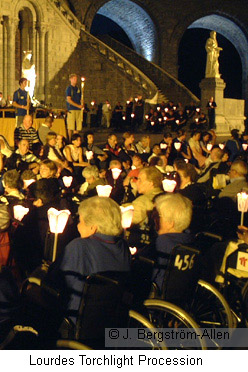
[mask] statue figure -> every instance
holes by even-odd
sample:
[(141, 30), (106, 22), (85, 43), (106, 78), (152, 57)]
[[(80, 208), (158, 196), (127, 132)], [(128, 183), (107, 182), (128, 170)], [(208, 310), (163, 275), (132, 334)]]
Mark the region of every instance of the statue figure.
[(215, 30), (210, 32), (210, 37), (207, 41), (205, 47), (207, 54), (207, 59), (205, 75), (206, 78), (213, 77), (220, 78), (219, 69), (219, 64), (218, 60), (219, 54), (222, 49), (218, 47), (217, 39), (216, 38), (216, 34)]
[(30, 99), (32, 101), (34, 93), (35, 83), (36, 74), (35, 73), (35, 66), (31, 61), (32, 55), (32, 51), (24, 51), (24, 57), (22, 65), (22, 77), (26, 78), (28, 80), (28, 84), (26, 90), (28, 91)]

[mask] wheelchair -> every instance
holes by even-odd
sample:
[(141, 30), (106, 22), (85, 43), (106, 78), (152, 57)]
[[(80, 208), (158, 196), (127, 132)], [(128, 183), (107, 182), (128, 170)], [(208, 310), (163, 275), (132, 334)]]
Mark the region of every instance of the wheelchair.
[[(144, 299), (143, 303), (144, 309), (144, 315), (158, 328), (176, 328), (178, 329), (191, 328), (199, 334), (201, 328), (233, 328), (233, 319), (230, 307), (222, 294), (212, 285), (200, 279), (200, 251), (196, 249), (178, 244), (172, 251), (170, 255), (165, 254), (161, 254), (160, 258), (167, 260), (166, 264), (157, 264), (153, 261), (146, 258), (137, 257), (138, 262), (134, 262), (134, 271), (136, 271), (136, 279), (144, 273), (149, 271), (143, 267), (149, 265), (151, 274), (151, 266), (155, 271), (162, 270), (164, 272), (162, 289), (159, 292), (156, 285), (150, 283), (151, 292), (148, 298)], [(201, 349), (206, 349), (207, 345), (200, 336), (192, 348)], [(209, 346), (215, 348), (220, 346), (213, 341)], [(151, 278), (143, 276), (142, 281), (147, 283)], [(187, 343), (179, 345), (181, 349), (188, 348)]]
[(224, 295), (230, 305), (234, 321), (237, 327), (248, 327), (248, 245), (240, 241), (236, 242), (232, 241), (227, 245), (220, 270), (216, 278), (216, 282), (219, 287), (220, 292)]
[[(70, 317), (64, 317), (62, 309), (61, 294), (55, 289), (50, 287), (46, 282), (46, 276), (48, 269), (48, 265), (43, 263), (43, 266), (37, 269), (32, 275), (24, 281), (21, 291), (21, 296), (23, 303), (20, 320), (20, 324), (12, 328), (6, 338), (0, 345), (0, 349), (22, 349), (22, 345), (29, 349), (72, 349), (81, 350), (104, 349), (119, 349), (118, 343), (109, 347), (105, 347), (105, 328), (143, 328), (144, 330), (155, 331), (153, 324), (143, 315), (132, 309), (133, 294), (130, 289), (132, 285), (131, 279), (128, 272), (106, 272), (94, 274), (84, 278), (85, 284), (81, 297), (79, 310), (76, 317), (76, 322), (72, 322)], [(134, 341), (130, 348), (163, 350), (167, 349), (166, 344), (157, 339), (153, 340), (145, 340), (141, 343), (138, 339)]]

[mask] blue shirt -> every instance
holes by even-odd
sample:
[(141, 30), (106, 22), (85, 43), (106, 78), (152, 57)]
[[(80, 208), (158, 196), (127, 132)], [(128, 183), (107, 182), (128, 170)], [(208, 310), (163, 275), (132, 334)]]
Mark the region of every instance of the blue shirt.
[[(14, 92), (13, 98), (13, 102), (15, 102), (20, 105), (26, 106), (27, 104), (27, 91), (23, 90), (20, 88)], [(19, 116), (25, 116), (27, 114), (27, 110), (26, 110), (22, 108), (17, 108), (16, 115)]]
[[(67, 315), (75, 322), (79, 307), (86, 276), (99, 272), (110, 271), (130, 271), (130, 253), (126, 241), (121, 238), (96, 233), (88, 238), (77, 238), (70, 242), (65, 248), (63, 256), (58, 259), (58, 269), (62, 272), (66, 287), (66, 291), (69, 298), (69, 301), (67, 305)], [(53, 274), (51, 277), (56, 279), (56, 275)]]
[[(71, 85), (67, 87), (66, 92), (66, 97), (71, 97), (72, 101), (73, 101), (78, 104), (81, 105), (81, 91), (76, 85), (75, 87)], [(81, 110), (81, 109), (77, 107), (72, 105), (67, 101), (66, 102), (68, 111), (69, 110)]]

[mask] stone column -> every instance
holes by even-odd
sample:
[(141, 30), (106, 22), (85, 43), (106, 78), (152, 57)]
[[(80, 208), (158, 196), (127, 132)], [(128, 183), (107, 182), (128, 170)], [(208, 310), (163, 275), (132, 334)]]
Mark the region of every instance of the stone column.
[(8, 57), (7, 63), (8, 67), (8, 92), (7, 94), (13, 95), (16, 86), (15, 77), (15, 49), (16, 51), (15, 44), (16, 32), (19, 21), (19, 18), (9, 17), (8, 20), (8, 26), (7, 31), (8, 29), (7, 41), (8, 49), (7, 53)]
[(0, 64), (0, 91), (2, 91), (5, 98), (4, 83), (4, 78), (3, 80), (4, 75), (4, 71), (3, 54), (4, 47), (3, 40), (4, 36), (3, 23), (3, 18), (4, 17), (0, 16), (0, 59), (1, 63)]
[(39, 50), (38, 57), (39, 63), (37, 77), (39, 100), (44, 100), (45, 98), (45, 47), (45, 41), (46, 33), (48, 29), (47, 25), (46, 25), (42, 23), (38, 26), (39, 44)]
[(217, 134), (221, 134), (228, 133), (229, 135), (229, 129), (226, 124), (224, 112), (224, 90), (226, 85), (223, 79), (214, 77), (212, 78), (206, 78), (202, 80), (200, 84), (201, 92), (201, 105), (203, 113), (207, 113), (207, 109), (206, 107), (208, 100), (209, 102), (210, 97), (214, 97), (214, 101), (215, 101), (217, 105), (215, 114), (216, 132)]

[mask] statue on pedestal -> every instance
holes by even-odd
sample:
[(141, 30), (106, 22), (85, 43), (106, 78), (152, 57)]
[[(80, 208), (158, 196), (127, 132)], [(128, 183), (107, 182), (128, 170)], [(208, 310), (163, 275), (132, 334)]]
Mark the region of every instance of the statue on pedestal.
[(28, 80), (28, 84), (26, 90), (28, 91), (30, 99), (32, 101), (34, 93), (35, 83), (36, 74), (35, 73), (35, 66), (32, 62), (31, 60), (32, 58), (32, 51), (24, 51), (24, 58), (22, 64), (22, 77), (26, 78)]
[(205, 47), (207, 54), (207, 59), (205, 75), (206, 78), (220, 78), (221, 76), (219, 73), (219, 61), (218, 63), (219, 54), (222, 49), (218, 47), (218, 45), (216, 37), (216, 32), (211, 30), (210, 34), (210, 38), (208, 38)]

